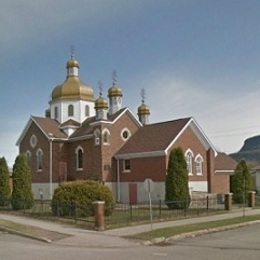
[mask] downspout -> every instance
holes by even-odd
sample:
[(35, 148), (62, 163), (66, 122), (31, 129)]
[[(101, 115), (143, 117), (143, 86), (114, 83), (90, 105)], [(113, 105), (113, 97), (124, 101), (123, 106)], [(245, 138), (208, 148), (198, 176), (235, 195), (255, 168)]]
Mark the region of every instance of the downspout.
[(120, 187), (120, 180), (119, 165), (119, 159), (115, 159), (117, 160), (117, 202), (120, 202), (120, 198), (121, 200), (120, 195), (121, 194)]
[(51, 175), (53, 175), (52, 168), (53, 167), (52, 156), (53, 152), (52, 151), (52, 143), (53, 139), (50, 139), (50, 153), (49, 168), (49, 182), (50, 196), (50, 200), (52, 200), (52, 194), (53, 186), (52, 188), (53, 184), (52, 186), (53, 182), (52, 184), (53, 179), (52, 181), (53, 176)]

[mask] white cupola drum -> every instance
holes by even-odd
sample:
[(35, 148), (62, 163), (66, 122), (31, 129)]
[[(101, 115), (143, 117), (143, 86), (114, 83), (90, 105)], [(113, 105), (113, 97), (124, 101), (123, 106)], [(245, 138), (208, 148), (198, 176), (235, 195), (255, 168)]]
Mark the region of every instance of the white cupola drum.
[(115, 113), (121, 109), (122, 107), (122, 99), (123, 93), (122, 95), (122, 90), (116, 83), (116, 72), (114, 71), (112, 75), (113, 80), (113, 84), (112, 85), (109, 89), (108, 91), (109, 103), (109, 115), (111, 115)]
[(145, 91), (143, 88), (141, 91), (142, 103), (138, 108), (138, 117), (140, 122), (144, 125), (145, 125), (149, 124), (149, 120), (150, 110), (149, 106), (145, 104)]

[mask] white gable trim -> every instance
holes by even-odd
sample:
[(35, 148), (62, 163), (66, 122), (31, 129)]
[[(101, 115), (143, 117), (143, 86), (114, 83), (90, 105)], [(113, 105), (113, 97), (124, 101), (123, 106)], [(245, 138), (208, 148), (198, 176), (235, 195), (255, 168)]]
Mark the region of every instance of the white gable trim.
[(124, 111), (122, 111), (120, 115), (113, 120), (115, 121), (112, 121), (113, 124), (117, 122), (127, 111), (131, 114), (130, 115), (134, 120), (137, 125), (141, 127), (142, 125), (136, 118), (134, 114), (133, 114), (129, 108), (125, 108)]
[(191, 127), (192, 130), (197, 137), (200, 141), (206, 150), (208, 150), (210, 147), (214, 152), (215, 157), (216, 157), (218, 153), (217, 152), (213, 145), (209, 140), (202, 130), (201, 128), (195, 120), (194, 118), (191, 118), (178, 134), (168, 146), (165, 151), (167, 154), (169, 151), (169, 150), (183, 133), (188, 127)]
[(27, 123), (18, 139), (16, 143), (16, 146), (20, 146), (20, 144), (22, 141), (24, 137), (29, 129), (31, 125), (33, 120), (32, 121), (32, 117), (30, 117)]

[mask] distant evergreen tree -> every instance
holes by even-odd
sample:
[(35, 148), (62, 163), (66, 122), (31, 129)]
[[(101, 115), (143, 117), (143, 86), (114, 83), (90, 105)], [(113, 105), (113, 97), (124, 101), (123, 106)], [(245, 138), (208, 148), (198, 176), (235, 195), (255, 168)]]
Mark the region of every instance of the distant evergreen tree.
[(187, 164), (182, 150), (179, 146), (178, 148), (174, 148), (171, 152), (169, 159), (166, 179), (165, 184), (165, 202), (169, 208), (179, 209), (183, 209), (188, 207), (190, 202), (190, 197), (188, 183), (188, 177)]
[(12, 201), (11, 199), (13, 209), (15, 210), (24, 209), (28, 209), (32, 207), (34, 203), (34, 200), (32, 191), (31, 178), (31, 174), (30, 169), (28, 165), (26, 156), (22, 154), (21, 154), (16, 157), (15, 163), (13, 167), (13, 174), (12, 176), (13, 180), (13, 184)]
[(233, 194), (233, 199), (235, 203), (242, 203), (243, 201), (244, 196), (246, 201), (247, 199), (247, 195), (249, 190), (254, 190), (253, 180), (248, 167), (245, 160), (241, 160), (237, 166), (235, 170), (235, 174), (231, 177), (231, 191)]
[(10, 179), (8, 167), (6, 161), (4, 157), (0, 158), (0, 206), (8, 206), (10, 202), (11, 195), (11, 191), (9, 179)]

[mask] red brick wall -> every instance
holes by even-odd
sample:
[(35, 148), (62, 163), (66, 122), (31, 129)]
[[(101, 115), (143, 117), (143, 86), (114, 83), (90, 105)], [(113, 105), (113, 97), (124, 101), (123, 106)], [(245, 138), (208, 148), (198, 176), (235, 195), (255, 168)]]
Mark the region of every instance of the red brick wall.
[[(206, 181), (207, 179), (207, 173), (208, 169), (207, 160), (207, 152), (206, 150), (197, 137), (191, 129), (189, 126), (182, 134), (180, 137), (176, 142), (172, 148), (182, 147), (183, 153), (184, 153), (189, 149), (193, 152), (194, 156), (192, 159), (193, 159), (192, 170), (193, 168), (193, 175), (188, 177), (190, 181)], [(196, 163), (194, 162), (195, 158), (198, 154), (200, 154), (204, 160), (202, 170), (202, 175), (196, 175)], [(170, 152), (173, 149), (169, 149)], [(168, 157), (170, 154), (169, 152)]]
[(131, 171), (129, 172), (124, 172), (123, 170), (124, 164), (123, 166), (124, 160), (120, 160), (120, 180), (123, 182), (129, 182), (133, 181), (138, 182), (143, 181), (148, 178), (152, 179), (153, 181), (157, 181), (157, 182), (166, 180), (165, 179), (166, 173), (165, 161), (165, 157), (163, 156), (159, 156), (161, 157), (157, 157), (141, 158), (131, 159)]

